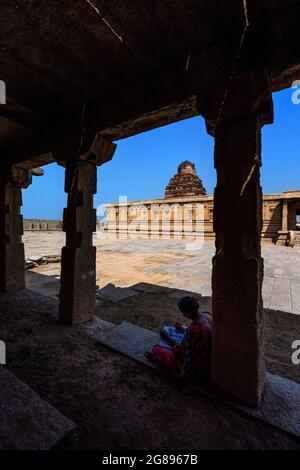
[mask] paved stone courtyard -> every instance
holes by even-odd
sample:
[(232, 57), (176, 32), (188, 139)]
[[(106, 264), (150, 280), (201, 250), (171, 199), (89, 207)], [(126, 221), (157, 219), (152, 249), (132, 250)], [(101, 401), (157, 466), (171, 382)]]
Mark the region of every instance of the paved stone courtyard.
[[(95, 236), (93, 241), (97, 247), (97, 271), (98, 283), (101, 288), (110, 282), (121, 287), (129, 286), (140, 282), (144, 282), (197, 292), (205, 296), (211, 296), (211, 260), (214, 253), (214, 243), (210, 242), (206, 243), (201, 250), (186, 249), (194, 247), (181, 241), (165, 240), (140, 240), (104, 241)], [(279, 247), (263, 242), (262, 249), (265, 266), (265, 273), (263, 289), (264, 306), (271, 309), (300, 314), (300, 248), (293, 248)], [(37, 232), (25, 232), (24, 238), (26, 254), (26, 258), (39, 256), (46, 254), (59, 253), (64, 243), (64, 234), (60, 232), (47, 233)], [(35, 288), (38, 283), (43, 282), (43, 289), (49, 289), (49, 294), (54, 295), (58, 290), (58, 284), (60, 264), (40, 266), (35, 271), (46, 276), (52, 276), (49, 280), (43, 277), (43, 281), (28, 274), (28, 287)]]

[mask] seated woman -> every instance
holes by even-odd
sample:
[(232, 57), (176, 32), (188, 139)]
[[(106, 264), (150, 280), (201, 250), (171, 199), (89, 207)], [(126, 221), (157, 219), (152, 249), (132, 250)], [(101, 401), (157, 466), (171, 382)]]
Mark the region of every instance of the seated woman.
[(193, 320), (188, 326), (177, 324), (173, 327), (163, 327), (160, 333), (161, 339), (160, 343), (153, 348), (152, 352), (146, 352), (146, 357), (150, 360), (155, 362), (167, 368), (175, 373), (176, 377), (182, 380), (196, 383), (209, 380), (210, 372), (210, 365), (212, 341), (212, 331), (213, 323), (211, 314), (207, 312), (201, 312), (198, 300), (195, 298), (186, 296), (179, 300), (178, 306), (186, 319)]

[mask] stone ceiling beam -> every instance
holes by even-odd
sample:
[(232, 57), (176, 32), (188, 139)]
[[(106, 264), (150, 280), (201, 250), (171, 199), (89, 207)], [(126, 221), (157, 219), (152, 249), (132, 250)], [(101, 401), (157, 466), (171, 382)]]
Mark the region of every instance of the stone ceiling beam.
[[(214, 92), (215, 88), (228, 80), (232, 72), (233, 63), (240, 52), (240, 65), (248, 70), (254, 70), (261, 66), (266, 66), (270, 75), (272, 90), (277, 91), (291, 85), (293, 81), (299, 78), (300, 68), (300, 29), (297, 24), (300, 13), (299, 1), (288, 7), (283, 6), (275, 12), (263, 12), (257, 4), (257, 10), (251, 4), (250, 27), (244, 41), (242, 50), (239, 52), (240, 37), (230, 37), (225, 41), (212, 44), (190, 54), (189, 60), (185, 57), (159, 71), (152, 71), (145, 76), (145, 71), (141, 70), (140, 78), (122, 82), (113, 94), (107, 93), (105, 97), (85, 102), (87, 112), (86, 127), (99, 133), (109, 140), (118, 140), (163, 125), (196, 115), (197, 111), (193, 100), (195, 95), (206, 95)], [(77, 133), (78, 104), (72, 104), (75, 110), (73, 118), (71, 108), (68, 112), (64, 109), (57, 110), (57, 121), (49, 127), (49, 131), (31, 138), (6, 142), (6, 148), (10, 148), (10, 161), (14, 164), (27, 161), (26, 165), (37, 166), (36, 162), (28, 163), (35, 157), (46, 154), (45, 163), (53, 161), (50, 155), (54, 148), (60, 146), (66, 134)], [(27, 121), (28, 115), (22, 114), (23, 121)], [(16, 113), (12, 119), (18, 119)], [(259, 14), (253, 15), (256, 10)]]

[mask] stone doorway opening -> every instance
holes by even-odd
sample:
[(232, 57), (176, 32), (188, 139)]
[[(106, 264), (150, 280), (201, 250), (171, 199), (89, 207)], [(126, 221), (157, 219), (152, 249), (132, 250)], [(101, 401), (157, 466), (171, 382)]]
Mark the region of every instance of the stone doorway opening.
[[(215, 183), (215, 171), (212, 164), (213, 156), (213, 140), (206, 133), (203, 117), (197, 117), (165, 126), (119, 141), (114, 159), (99, 169), (99, 194), (111, 178), (115, 177), (116, 186), (119, 181), (119, 172), (122, 171), (122, 180), (118, 192), (108, 199), (108, 204), (97, 195), (95, 199), (106, 207), (105, 243), (96, 241), (99, 256), (102, 260), (109, 256), (114, 257), (113, 253), (119, 253), (119, 260), (113, 259), (118, 269), (112, 270), (113, 261), (107, 270), (103, 269), (99, 275), (101, 288), (110, 282), (119, 287), (128, 287), (139, 282), (175, 287), (183, 290), (188, 280), (182, 279), (181, 283), (178, 275), (174, 286), (174, 280), (176, 253), (182, 258), (185, 250), (184, 234), (176, 236), (177, 246), (174, 240), (174, 208), (184, 211), (184, 205), (188, 210), (188, 202), (204, 204), (204, 199), (211, 203), (212, 196), (203, 197), (206, 191), (203, 186), (207, 185), (208, 194), (212, 194)], [(205, 216), (210, 238), (213, 238), (212, 224), (213, 220), (212, 211), (207, 207)], [(192, 137), (200, 133), (200, 137), (197, 152)], [(165, 212), (169, 223), (164, 223), (161, 218)], [(189, 163), (184, 160), (190, 160), (190, 170), (186, 169)], [(206, 281), (210, 282), (209, 272)], [(131, 183), (126, 186), (127, 178)], [(102, 278), (107, 281), (103, 285)], [(134, 179), (130, 173), (134, 172)], [(98, 267), (101, 269), (101, 260)], [(147, 166), (147, 178), (145, 171)], [(126, 270), (130, 273), (129, 277)]]
[(27, 188), (22, 195), (23, 238), (25, 258), (25, 287), (47, 296), (57, 298), (59, 294), (61, 261), (61, 252), (62, 248), (65, 244), (65, 234), (62, 230), (63, 208), (66, 203), (66, 197), (63, 190), (64, 178), (64, 168), (54, 163), (50, 163), (39, 168), (40, 178), (35, 178), (32, 185)]

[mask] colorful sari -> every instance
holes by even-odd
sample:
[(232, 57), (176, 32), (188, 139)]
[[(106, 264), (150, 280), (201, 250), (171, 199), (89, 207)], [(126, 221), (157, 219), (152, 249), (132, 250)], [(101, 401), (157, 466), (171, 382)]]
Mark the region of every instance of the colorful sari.
[[(210, 373), (210, 367), (212, 340), (212, 318), (211, 314), (207, 312), (203, 312), (200, 317), (199, 321), (192, 322), (188, 327), (184, 328), (184, 332), (172, 332), (168, 330), (168, 334), (177, 344), (172, 347), (163, 340), (153, 348), (152, 353), (146, 355), (149, 359), (174, 372), (177, 378), (183, 381), (201, 382), (209, 379)], [(173, 326), (168, 328), (174, 330)], [(162, 330), (166, 331), (166, 327)]]
[[(161, 338), (159, 344), (154, 346), (151, 353), (146, 353), (146, 357), (150, 360), (173, 372), (176, 372), (176, 368), (174, 352), (174, 348), (180, 345), (183, 340), (186, 327), (184, 324), (180, 328), (171, 326), (164, 326), (160, 333)], [(171, 346), (167, 338), (168, 338), (177, 345), (175, 346)]]
[(192, 322), (188, 327), (185, 332), (183, 340), (178, 347), (174, 349), (175, 365), (176, 375), (179, 379), (196, 382), (204, 381), (209, 379), (210, 375), (211, 350), (212, 346), (212, 316), (207, 312), (203, 312), (199, 321)]

